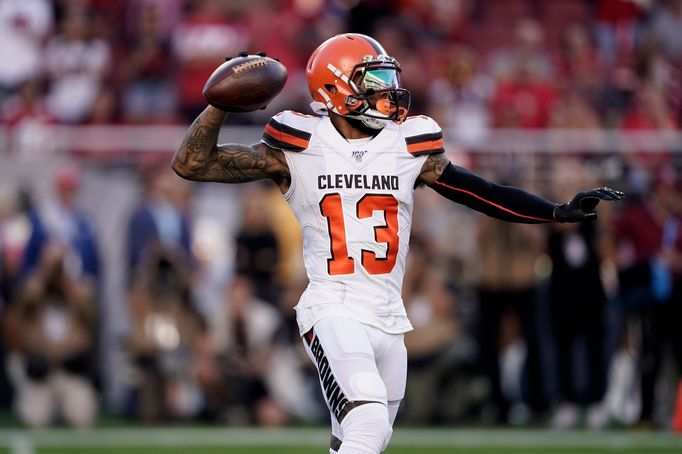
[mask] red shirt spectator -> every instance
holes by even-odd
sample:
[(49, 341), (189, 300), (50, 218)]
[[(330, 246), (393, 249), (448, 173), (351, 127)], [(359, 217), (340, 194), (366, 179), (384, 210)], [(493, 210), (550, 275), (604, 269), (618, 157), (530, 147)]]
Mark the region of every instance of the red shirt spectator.
[(535, 81), (521, 78), (507, 82), (503, 82), (499, 85), (493, 101), (493, 108), (496, 125), (501, 127), (530, 128), (543, 128), (547, 126), (556, 96), (555, 89), (551, 84), (541, 81)]
[(46, 47), (44, 59), (49, 77), (50, 86), (47, 101), (47, 105), (51, 115), (60, 122), (73, 124), (87, 121), (101, 90), (106, 87), (106, 83), (112, 64), (111, 48), (108, 42), (92, 37), (94, 30), (91, 16), (85, 11), (75, 8), (67, 12), (61, 23), (62, 33), (52, 38)]
[(627, 23), (636, 21), (641, 17), (642, 13), (641, 9), (637, 2), (632, 0), (599, 0), (597, 8), (597, 16), (601, 21), (610, 23), (614, 25), (621, 23)]
[(601, 88), (604, 82), (604, 71), (603, 64), (596, 49), (591, 41), (587, 27), (581, 24), (573, 23), (566, 28), (563, 34), (563, 47), (559, 60), (558, 69), (559, 75), (562, 80), (569, 81), (577, 88), (588, 91), (594, 94)]
[(9, 150), (13, 153), (27, 157), (34, 156), (45, 157), (46, 153), (50, 151), (54, 145), (54, 137), (50, 130), (47, 126), (55, 123), (55, 119), (49, 114), (45, 102), (41, 97), (40, 82), (36, 80), (28, 80), (21, 86), (16, 95), (9, 97), (0, 107), (0, 124), (7, 124), (10, 133), (8, 136), (10, 144)]
[[(616, 236), (627, 244), (626, 261), (636, 263), (645, 262), (657, 255), (661, 247), (661, 241), (663, 230), (663, 224), (655, 216), (652, 208), (645, 203), (641, 203), (631, 207), (623, 212), (615, 225)], [(678, 248), (682, 249), (682, 238), (677, 239)]]
[[(673, 131), (675, 127), (674, 117), (666, 103), (665, 97), (661, 89), (653, 85), (647, 85), (637, 93), (635, 104), (626, 115), (623, 121), (622, 128), (626, 131), (632, 132), (652, 130), (666, 130)], [(652, 149), (651, 144), (639, 143), (639, 137), (629, 139), (629, 144), (637, 149), (642, 149), (628, 157), (636, 164), (645, 169), (654, 169), (668, 162), (671, 156), (670, 151), (665, 148), (665, 142), (661, 140), (661, 149)]]
[(174, 31), (172, 37), (174, 54), (179, 64), (177, 79), (180, 106), (187, 118), (193, 118), (206, 106), (201, 93), (201, 88), (216, 67), (221, 64), (226, 55), (235, 55), (244, 50), (248, 50), (250, 38), (248, 30), (240, 23), (231, 23), (228, 17), (227, 11), (221, 2), (214, 0), (201, 0), (193, 14), (188, 15)]
[[(663, 248), (662, 242), (665, 225), (671, 218), (678, 218), (678, 222), (682, 222), (680, 217), (681, 205), (682, 182), (672, 167), (664, 166), (658, 169), (654, 177), (653, 190), (651, 194), (642, 201), (624, 210), (614, 224), (614, 232), (621, 246), (620, 255), (620, 265), (625, 267), (648, 262), (652, 259), (660, 255)], [(672, 248), (677, 251), (682, 251), (682, 229), (677, 228), (676, 237)], [(682, 266), (674, 261), (668, 265), (678, 274), (682, 274)]]

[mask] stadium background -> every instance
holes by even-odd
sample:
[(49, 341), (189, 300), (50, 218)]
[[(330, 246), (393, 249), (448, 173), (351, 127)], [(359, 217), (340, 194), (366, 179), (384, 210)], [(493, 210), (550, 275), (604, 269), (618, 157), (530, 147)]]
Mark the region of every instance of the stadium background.
[[(579, 189), (605, 183), (628, 193), (627, 203), (600, 207), (600, 220), (588, 229), (499, 224), (448, 202), (426, 188), (418, 190), (404, 301), (416, 329), (406, 338), (410, 356), (408, 388), (393, 452), (599, 452), (613, 448), (631, 452), (679, 452), (682, 443), (669, 433), (682, 429), (682, 405), (677, 388), (681, 363), (680, 246), (660, 239), (661, 229), (669, 233), (682, 199), (679, 176), (682, 110), (682, 1), (627, 0), (127, 0), (0, 0), (0, 302), (2, 321), (0, 392), (0, 443), (13, 453), (95, 452), (205, 452), (257, 452), (259, 444), (293, 452), (325, 452), (326, 432), (327, 419), (315, 375), (297, 341), (292, 308), (305, 285), (298, 228), (275, 187), (256, 183), (241, 186), (188, 184), (169, 172), (169, 161), (187, 126), (204, 105), (199, 93), (204, 81), (225, 55), (265, 50), (290, 69), (286, 90), (264, 111), (230, 117), (221, 137), (244, 143), (256, 142), (268, 117), (285, 108), (308, 112), (309, 97), (302, 69), (311, 51), (328, 36), (348, 31), (372, 34), (401, 63), (404, 86), (412, 91), (412, 114), (429, 114), (443, 126), (450, 159), (492, 178), (564, 201)], [(639, 273), (658, 257), (667, 257), (661, 281)], [(650, 286), (664, 303), (647, 302)], [(582, 276), (581, 283), (565, 284), (566, 277)], [(58, 428), (48, 431), (24, 431), (24, 427)], [(636, 232), (659, 232), (640, 241)]]

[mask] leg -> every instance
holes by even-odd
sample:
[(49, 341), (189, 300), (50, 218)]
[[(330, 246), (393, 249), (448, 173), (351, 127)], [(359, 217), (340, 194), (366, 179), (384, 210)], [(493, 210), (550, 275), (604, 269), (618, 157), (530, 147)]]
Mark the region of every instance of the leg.
[(342, 443), (342, 439), (341, 428), (339, 422), (332, 414), (331, 419), (331, 429), (330, 450), (330, 454), (334, 454), (338, 453)]
[(403, 335), (395, 335), (385, 352), (382, 352), (377, 363), (378, 370), (382, 380), (385, 384), (387, 391), (387, 400), (390, 424), (394, 424), (400, 404), (405, 394), (407, 375), (407, 351), (405, 347)]
[(519, 309), (519, 315), (523, 337), (526, 344), (527, 352), (524, 373), (527, 379), (523, 386), (523, 392), (524, 398), (529, 406), (536, 415), (540, 414), (545, 411), (547, 406), (545, 396), (543, 370), (537, 322), (537, 293), (535, 288), (532, 287), (528, 289), (516, 292), (517, 306)]
[(15, 405), (18, 415), (22, 422), (32, 428), (41, 428), (46, 427), (52, 423), (53, 416), (54, 398), (53, 391), (51, 387), (50, 377), (46, 377), (46, 379), (42, 381), (27, 380), (19, 385), (16, 398)]
[(571, 302), (565, 300), (557, 295), (554, 295), (551, 302), (551, 311), (552, 329), (554, 334), (555, 348), (556, 374), (557, 380), (559, 401), (576, 403), (576, 396), (573, 389), (572, 347), (573, 345), (572, 338), (572, 331)]
[[(385, 446), (391, 434), (391, 428), (387, 403), (387, 391), (377, 369), (374, 350), (368, 332), (369, 328), (353, 320), (344, 318), (327, 318), (319, 321), (311, 331), (304, 336), (304, 341), (308, 354), (317, 367), (324, 396), (332, 417), (338, 422), (337, 434), (333, 433), (332, 448), (338, 447), (337, 454), (378, 454)], [(341, 440), (340, 447), (334, 438)]]
[(586, 337), (589, 373), (588, 390), (587, 398), (589, 404), (593, 404), (601, 402), (606, 391), (607, 370), (606, 372), (607, 363), (605, 355), (604, 314), (603, 304), (595, 304), (595, 308), (594, 313), (585, 317), (586, 325)]
[(499, 292), (479, 290), (478, 307), (477, 342), (480, 347), (479, 352), (479, 367), (483, 375), (489, 380), (491, 392), (491, 399), (496, 411), (496, 420), (500, 422), (506, 421), (507, 415), (507, 404), (501, 389), (499, 360), (500, 326), (503, 307)]
[(62, 415), (67, 423), (72, 427), (81, 428), (90, 427), (95, 423), (97, 411), (96, 398), (95, 391), (92, 385), (83, 377), (65, 372), (60, 371), (55, 373), (55, 381), (59, 404)]
[(388, 443), (392, 434), (392, 429), (389, 422), (389, 415), (387, 406), (376, 402), (370, 402), (356, 407), (340, 422), (343, 438), (338, 454), (378, 454), (384, 450)]
[(682, 280), (677, 280), (673, 288), (673, 295), (668, 303), (670, 312), (669, 321), (670, 326), (669, 331), (671, 337), (673, 356), (678, 373), (678, 377), (682, 378), (682, 331), (678, 327), (679, 320), (682, 320), (682, 296)]
[(661, 339), (659, 313), (659, 308), (660, 304), (652, 302), (643, 307), (640, 312), (641, 316), (641, 343), (640, 364), (642, 407), (639, 421), (647, 423), (653, 422), (655, 398), (655, 386), (660, 366), (661, 354)]

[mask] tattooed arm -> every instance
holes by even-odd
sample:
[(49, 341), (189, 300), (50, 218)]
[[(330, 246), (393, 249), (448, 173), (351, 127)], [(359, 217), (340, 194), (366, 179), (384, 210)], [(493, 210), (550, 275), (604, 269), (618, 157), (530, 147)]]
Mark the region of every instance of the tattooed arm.
[(200, 114), (190, 127), (186, 134), (180, 147), (175, 154), (172, 163), (173, 170), (180, 176), (186, 179), (197, 181), (231, 183), (239, 183), (263, 179), (272, 179), (280, 188), (281, 192), (286, 192), (290, 184), (290, 173), (284, 156), (282, 152), (260, 143), (249, 146), (240, 144), (217, 144), (219, 132), (227, 113), (209, 106)]
[(418, 180), (418, 184), (421, 185), (425, 184), (431, 186), (438, 180), (449, 163), (449, 161), (444, 154), (434, 154), (428, 156), (422, 167)]

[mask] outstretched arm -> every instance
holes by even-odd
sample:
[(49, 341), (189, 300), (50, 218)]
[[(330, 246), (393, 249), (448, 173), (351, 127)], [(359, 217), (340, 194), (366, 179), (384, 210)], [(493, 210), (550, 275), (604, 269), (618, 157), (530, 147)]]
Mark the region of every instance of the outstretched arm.
[(172, 161), (172, 168), (180, 176), (186, 179), (197, 181), (231, 183), (239, 183), (264, 179), (271, 179), (277, 183), (282, 192), (286, 192), (290, 184), (290, 173), (284, 156), (282, 152), (260, 143), (249, 146), (240, 144), (217, 144), (220, 129), (228, 113), (209, 106), (198, 116), (188, 130)]
[(597, 219), (597, 214), (594, 210), (600, 200), (623, 200), (625, 194), (608, 188), (599, 188), (578, 193), (569, 203), (557, 204), (515, 187), (495, 184), (463, 168), (452, 165), (443, 154), (429, 156), (423, 166), (419, 179), (444, 197), (496, 218), (507, 221), (521, 223), (576, 222)]

